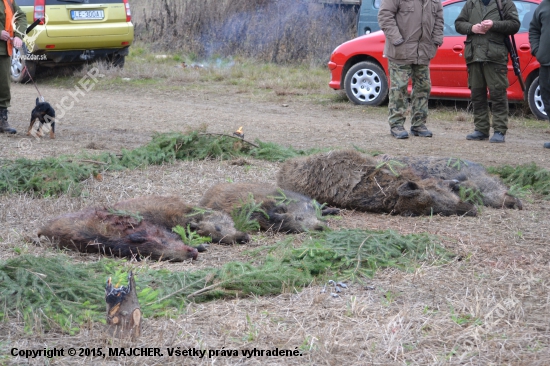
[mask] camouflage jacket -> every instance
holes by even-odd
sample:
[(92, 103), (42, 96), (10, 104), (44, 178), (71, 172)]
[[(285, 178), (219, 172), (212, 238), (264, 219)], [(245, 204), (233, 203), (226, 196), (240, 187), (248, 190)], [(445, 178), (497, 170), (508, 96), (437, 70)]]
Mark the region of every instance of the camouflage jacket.
[(385, 56), (393, 62), (400, 64), (414, 64), (427, 65), (437, 52), (437, 47), (443, 43), (443, 28), (444, 24), (441, 0), (382, 0), (378, 15), (378, 22), (386, 37), (384, 52)]
[[(13, 11), (16, 28), (14, 31), (14, 35), (22, 39), (25, 35), (25, 33), (27, 26), (27, 22), (25, 13), (21, 10), (14, 0), (13, 3)], [(4, 1), (0, 0), (0, 30), (4, 30), (6, 18)], [(8, 55), (7, 49), (6, 47), (7, 43), (3, 41), (0, 41), (0, 56), (4, 56)]]
[[(455, 28), (458, 33), (466, 35), (464, 56), (467, 64), (474, 62), (492, 62), (505, 65), (508, 63), (508, 51), (504, 43), (504, 37), (510, 35), (516, 34), (520, 27), (520, 23), (517, 10), (513, 1), (507, 0), (501, 0), (504, 20), (501, 20), (498, 10), (496, 0), (491, 0), (486, 7), (481, 0), (468, 0), (462, 10), (455, 22)], [(493, 25), (487, 33), (483, 34), (476, 34), (472, 32), (473, 25), (478, 24), (484, 20), (493, 20)]]
[(542, 66), (550, 66), (550, 0), (544, 0), (536, 9), (530, 24), (529, 31), (529, 41), (531, 45), (531, 52), (537, 59)]

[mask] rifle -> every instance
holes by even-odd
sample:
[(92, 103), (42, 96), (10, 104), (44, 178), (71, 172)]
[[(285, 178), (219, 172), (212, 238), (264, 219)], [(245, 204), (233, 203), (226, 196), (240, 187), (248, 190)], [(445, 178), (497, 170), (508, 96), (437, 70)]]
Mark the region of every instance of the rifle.
[(26, 30), (26, 34), (30, 33), (40, 22), (44, 20), (43, 18), (37, 18)]
[[(522, 77), (521, 72), (520, 66), (519, 57), (517, 53), (517, 49), (515, 40), (514, 35), (504, 36), (504, 42), (508, 50), (511, 59), (514, 72), (520, 84), (522, 91), (526, 91), (526, 87)], [(504, 20), (502, 7), (501, 0), (496, 0), (497, 7), (501, 20)]]

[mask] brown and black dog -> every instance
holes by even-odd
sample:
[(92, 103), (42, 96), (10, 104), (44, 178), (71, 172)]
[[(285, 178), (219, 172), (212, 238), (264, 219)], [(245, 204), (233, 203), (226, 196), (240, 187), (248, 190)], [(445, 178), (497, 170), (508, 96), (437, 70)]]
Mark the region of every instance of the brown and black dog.
[(32, 110), (30, 124), (28, 130), (27, 135), (30, 136), (33, 127), (37, 119), (40, 123), (36, 128), (36, 132), (32, 135), (40, 137), (43, 135), (41, 129), (44, 124), (50, 124), (49, 134), (51, 139), (55, 139), (55, 111), (49, 103), (45, 102), (40, 102), (38, 97), (37, 99), (36, 99), (36, 107)]

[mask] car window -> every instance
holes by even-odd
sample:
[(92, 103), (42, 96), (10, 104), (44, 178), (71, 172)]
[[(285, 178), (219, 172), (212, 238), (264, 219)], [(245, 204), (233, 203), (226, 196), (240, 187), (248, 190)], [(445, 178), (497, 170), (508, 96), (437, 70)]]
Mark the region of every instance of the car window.
[(444, 36), (461, 36), (455, 29), (455, 25), (454, 24), (466, 2), (465, 2), (461, 2), (450, 4), (444, 7), (443, 11), (444, 21)]
[[(444, 30), (444, 36), (459, 36), (460, 34), (455, 30), (454, 23), (456, 19), (459, 15), (465, 3), (466, 2), (459, 2), (457, 3), (450, 4), (444, 7), (444, 21), (445, 25)], [(521, 25), (518, 33), (528, 32), (530, 23), (532, 19), (534, 12), (538, 5), (535, 3), (524, 1), (513, 1), (517, 9), (519, 18)]]
[(538, 5), (538, 4), (522, 1), (514, 1), (515, 4), (518, 11), (519, 19), (521, 23), (520, 29), (519, 29), (518, 33), (528, 32), (530, 23), (533, 17), (534, 12)]
[(374, 1), (373, 4), (373, 5), (375, 9), (379, 9), (380, 7), (381, 0), (372, 0)]

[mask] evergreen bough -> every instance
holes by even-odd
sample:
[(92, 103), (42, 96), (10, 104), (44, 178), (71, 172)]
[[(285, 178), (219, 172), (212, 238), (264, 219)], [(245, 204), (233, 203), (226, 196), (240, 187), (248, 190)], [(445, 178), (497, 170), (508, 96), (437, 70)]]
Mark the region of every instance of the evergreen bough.
[(125, 285), (128, 270), (134, 270), (139, 299), (144, 317), (161, 316), (171, 316), (182, 310), (190, 301), (207, 301), (220, 298), (253, 295), (275, 295), (284, 292), (294, 292), (317, 281), (326, 281), (328, 277), (360, 282), (366, 277), (372, 277), (379, 268), (391, 267), (406, 270), (414, 269), (420, 261), (447, 261), (453, 256), (438, 244), (436, 238), (423, 234), (401, 235), (393, 231), (343, 230), (316, 233), (299, 247), (294, 249), (292, 236), (283, 242), (248, 251), (250, 262), (230, 262), (218, 268), (209, 268), (193, 271), (173, 272), (166, 269), (151, 269), (146, 266), (134, 267), (130, 262), (108, 258), (86, 263), (74, 263), (65, 255), (57, 255), (52, 257), (24, 255), (0, 262), (0, 319), (4, 320), (21, 315), (29, 332), (37, 319), (47, 327), (55, 327), (70, 333), (77, 332), (80, 324), (90, 321), (105, 322), (104, 286), (108, 277), (113, 277), (113, 283)]
[(123, 149), (120, 154), (116, 154), (108, 152), (94, 155), (90, 154), (83, 154), (75, 156), (64, 156), (34, 160), (23, 158), (15, 160), (0, 160), (0, 193), (32, 192), (40, 196), (54, 196), (69, 192), (77, 195), (81, 193), (80, 183), (91, 177), (95, 177), (106, 171), (143, 168), (152, 165), (168, 164), (178, 160), (230, 159), (247, 156), (270, 161), (283, 161), (289, 158), (307, 154), (306, 152), (296, 150), (291, 147), (284, 147), (271, 143), (266, 143), (256, 140), (257, 147), (230, 136), (215, 134), (210, 134), (199, 131), (193, 131), (187, 134), (179, 133), (173, 133), (155, 134), (150, 142), (144, 146), (131, 150)]
[(531, 163), (514, 167), (507, 165), (500, 167), (488, 168), (489, 172), (500, 176), (504, 182), (512, 186), (512, 190), (516, 189), (523, 190), (528, 190), (547, 199), (550, 198), (550, 171), (546, 169), (538, 167), (535, 163)]

